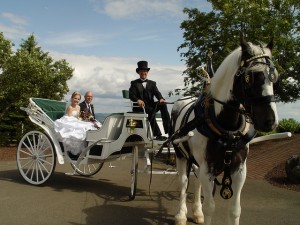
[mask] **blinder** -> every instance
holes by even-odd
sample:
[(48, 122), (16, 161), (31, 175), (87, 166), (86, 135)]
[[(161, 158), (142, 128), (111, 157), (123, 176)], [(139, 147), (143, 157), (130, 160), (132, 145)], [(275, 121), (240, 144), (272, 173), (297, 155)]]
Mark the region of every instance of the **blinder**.
[[(268, 66), (268, 71), (266, 75), (264, 70), (264, 77), (265, 77), (271, 82), (274, 84), (278, 82), (279, 77), (278, 73), (275, 68), (274, 64), (268, 55), (264, 54), (254, 56), (246, 60), (241, 62), (241, 66), (239, 71), (237, 74), (243, 85), (244, 93), (244, 101), (245, 105), (254, 105), (266, 103), (275, 102), (275, 98), (274, 95), (263, 96), (257, 97), (251, 97), (247, 95), (247, 90), (249, 90), (254, 84), (255, 79), (259, 79), (257, 75), (258, 71), (255, 72), (251, 70), (251, 67), (257, 64), (264, 64)], [(264, 58), (266, 62), (258, 61), (253, 61), (260, 58)]]
[[(260, 58), (265, 58), (266, 60), (266, 62), (253, 62), (253, 64), (265, 64), (267, 65), (269, 69), (267, 77), (271, 83), (272, 82), (274, 84), (278, 82), (279, 77), (278, 73), (275, 68), (274, 64), (271, 59), (267, 56), (262, 54)], [(240, 75), (244, 74), (244, 81), (246, 86), (249, 87), (254, 84), (255, 75), (253, 72), (249, 73), (248, 71), (249, 67), (248, 68), (244, 67), (242, 67), (240, 71)], [(248, 59), (247, 62), (249, 62)], [(250, 67), (252, 65), (251, 63)], [(256, 57), (255, 59), (257, 59)]]
[(268, 56), (266, 59), (268, 67), (269, 67), (269, 72), (268, 77), (270, 81), (274, 84), (278, 82), (279, 76), (278, 72), (275, 69), (275, 67), (272, 61)]

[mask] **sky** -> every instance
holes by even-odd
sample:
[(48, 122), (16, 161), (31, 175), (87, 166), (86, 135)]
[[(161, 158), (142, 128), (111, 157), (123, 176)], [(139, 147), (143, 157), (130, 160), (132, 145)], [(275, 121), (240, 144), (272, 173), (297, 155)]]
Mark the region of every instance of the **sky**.
[[(95, 111), (101, 113), (111, 113), (128, 111), (128, 105), (122, 97), (122, 90), (130, 87), (130, 81), (139, 77), (135, 71), (138, 61), (143, 60), (148, 61), (150, 69), (148, 78), (157, 82), (157, 86), (166, 100), (172, 102), (179, 97), (168, 97), (168, 92), (184, 86), (182, 73), (185, 69), (184, 59), (180, 57), (180, 53), (176, 49), (184, 42), (183, 32), (180, 28), (180, 23), (188, 17), (181, 11), (185, 8), (197, 8), (201, 11), (211, 11), (211, 5), (205, 0), (67, 0), (0, 0), (0, 32), (3, 32), (5, 38), (11, 40), (19, 49), (19, 44), (33, 34), (42, 50), (49, 53), (55, 60), (65, 59), (74, 70), (73, 77), (67, 82), (70, 90), (64, 99), (68, 100), (74, 91), (79, 91), (82, 95), (89, 90), (93, 92)], [(300, 121), (299, 104), (286, 104), (278, 103), (279, 118), (293, 118)]]

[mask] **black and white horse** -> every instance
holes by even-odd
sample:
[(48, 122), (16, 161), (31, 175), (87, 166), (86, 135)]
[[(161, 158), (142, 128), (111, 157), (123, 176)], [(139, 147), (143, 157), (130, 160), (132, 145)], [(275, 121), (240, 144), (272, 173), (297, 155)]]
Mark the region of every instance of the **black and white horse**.
[[(221, 64), (212, 78), (207, 81), (205, 94), (196, 100), (191, 98), (182, 99), (174, 104), (172, 111), (173, 135), (173, 143), (177, 157), (177, 167), (181, 188), (179, 207), (175, 220), (177, 225), (184, 225), (187, 221), (186, 191), (188, 186), (189, 173), (193, 164), (197, 165), (195, 172), (196, 177), (193, 210), (193, 219), (195, 223), (211, 224), (212, 217), (215, 209), (215, 203), (213, 197), (214, 179), (223, 172), (222, 187), (220, 193), (222, 197), (228, 201), (228, 225), (238, 225), (241, 212), (240, 196), (246, 177), (246, 162), (249, 146), (249, 142), (255, 135), (257, 131), (270, 131), (276, 128), (278, 121), (277, 111), (274, 98), (273, 85), (278, 78), (278, 74), (271, 60), (272, 40), (268, 45), (262, 46), (247, 42), (241, 37), (240, 42), (241, 46), (229, 54)], [(201, 199), (201, 186), (204, 199), (202, 206)]]

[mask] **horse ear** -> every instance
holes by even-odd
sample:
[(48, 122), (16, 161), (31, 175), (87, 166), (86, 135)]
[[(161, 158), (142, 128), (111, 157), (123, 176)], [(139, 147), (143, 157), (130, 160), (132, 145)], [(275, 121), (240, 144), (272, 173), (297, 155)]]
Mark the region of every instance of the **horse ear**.
[(250, 47), (250, 45), (245, 41), (243, 33), (241, 31), (240, 38), (240, 44), (242, 48), (242, 50), (243, 52), (248, 50)]
[(267, 49), (268, 47), (271, 51), (273, 48), (274, 37), (272, 37), (270, 41), (267, 45)]

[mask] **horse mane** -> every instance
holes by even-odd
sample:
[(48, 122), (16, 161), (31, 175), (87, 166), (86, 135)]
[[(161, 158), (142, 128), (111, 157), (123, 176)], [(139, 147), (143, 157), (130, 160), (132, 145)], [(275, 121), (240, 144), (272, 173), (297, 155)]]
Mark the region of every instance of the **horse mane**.
[[(213, 77), (211, 80), (210, 92), (213, 97), (221, 101), (225, 102), (231, 98), (231, 91), (233, 87), (234, 77), (237, 72), (238, 71), (241, 58), (241, 47), (239, 47), (233, 51), (226, 57), (218, 68)], [(222, 107), (220, 104), (217, 104), (215, 108), (217, 115), (221, 111)]]

